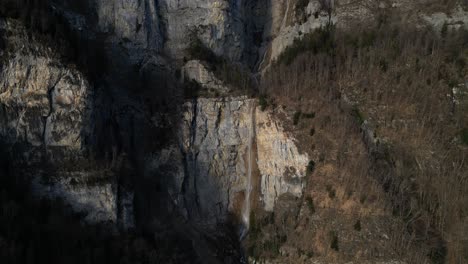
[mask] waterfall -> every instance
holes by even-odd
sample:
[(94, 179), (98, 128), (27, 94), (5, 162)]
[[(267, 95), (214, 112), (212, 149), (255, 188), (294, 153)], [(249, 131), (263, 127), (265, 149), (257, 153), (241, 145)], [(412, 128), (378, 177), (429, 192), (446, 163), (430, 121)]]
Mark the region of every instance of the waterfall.
[(242, 212), (242, 220), (244, 224), (243, 230), (241, 230), (241, 239), (243, 239), (247, 232), (249, 228), (251, 203), (250, 199), (252, 188), (252, 146), (254, 141), (255, 133), (255, 101), (250, 102), (250, 117), (251, 115), (248, 139), (247, 159), (247, 183), (245, 193), (245, 197)]

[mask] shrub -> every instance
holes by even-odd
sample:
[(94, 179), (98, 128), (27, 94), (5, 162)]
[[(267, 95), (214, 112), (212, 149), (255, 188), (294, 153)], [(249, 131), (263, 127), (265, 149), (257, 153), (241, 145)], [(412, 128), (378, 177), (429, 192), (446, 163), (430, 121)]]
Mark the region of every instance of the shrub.
[(324, 153), (320, 153), (319, 156), (319, 162), (324, 162), (326, 157)]
[(461, 132), (461, 139), (463, 144), (468, 145), (468, 128), (464, 128)]
[(295, 39), (292, 45), (286, 48), (277, 59), (277, 63), (282, 63), (288, 65), (290, 65), (297, 56), (302, 53), (306, 51), (310, 51), (314, 54), (325, 54), (333, 56), (335, 52), (336, 47), (334, 35), (334, 26), (328, 26), (330, 27), (323, 28), (321, 27), (317, 29), (310, 33), (305, 34), (301, 39)]
[(315, 132), (315, 129), (313, 128), (311, 128), (309, 134), (311, 135), (309, 136), (314, 136)]
[(312, 113), (304, 113), (302, 114), (304, 118), (306, 118), (311, 119), (315, 117), (315, 112), (310, 112)]
[(354, 224), (354, 229), (357, 231), (361, 231), (361, 224), (360, 220), (356, 220), (358, 221)]
[(189, 55), (191, 59), (195, 59), (205, 61), (210, 63), (211, 64), (215, 64), (220, 63), (221, 59), (210, 49), (204, 45), (200, 39), (196, 36), (192, 34), (190, 38), (190, 43), (187, 52)]
[(356, 119), (361, 126), (363, 124), (365, 120), (364, 116), (361, 112), (357, 107), (354, 107), (352, 111), (353, 115)]
[(200, 90), (202, 89), (201, 85), (197, 82), (193, 80), (190, 80), (186, 79), (183, 86), (184, 90), (184, 95), (186, 99), (196, 98), (199, 94)]
[(310, 174), (314, 171), (315, 167), (315, 162), (312, 160), (310, 160), (308, 164), (306, 169), (308, 174)]
[(388, 68), (388, 63), (383, 57), (381, 60), (380, 58), (379, 65), (379, 66), (382, 71), (383, 72), (387, 72)]
[(309, 3), (309, 0), (298, 0), (296, 3), (295, 7), (296, 11), (303, 10), (306, 8)]
[(365, 203), (366, 199), (367, 201), (367, 196), (364, 194), (363, 193), (360, 197), (360, 202), (361, 204)]
[(444, 38), (447, 36), (448, 28), (448, 23), (446, 22), (444, 22), (443, 26), (442, 24), (441, 33), (441, 37)]
[(294, 125), (298, 125), (300, 118), (302, 114), (301, 111), (298, 111), (294, 113), (293, 119), (293, 123)]
[(336, 197), (336, 192), (334, 188), (330, 185), (328, 185), (327, 184), (326, 189), (330, 198), (333, 199)]
[(331, 243), (330, 248), (336, 251), (339, 251), (339, 243), (337, 234), (334, 232), (332, 232), (331, 235)]
[(375, 44), (377, 37), (377, 35), (375, 31), (371, 30), (369, 31), (364, 31), (360, 39), (359, 46), (358, 48), (367, 48), (372, 46)]
[(308, 196), (306, 199), (306, 202), (308, 207), (312, 214), (315, 213), (315, 208), (312, 197)]
[(250, 70), (240, 64), (235, 64), (222, 57), (215, 54), (210, 48), (206, 47), (196, 34), (192, 32), (190, 38), (190, 44), (186, 51), (188, 53), (189, 59), (194, 59), (204, 61), (210, 65), (210, 69), (216, 77), (225, 83), (225, 84), (238, 89), (249, 90), (254, 91), (255, 85), (251, 76)]
[(268, 107), (268, 102), (265, 95), (260, 95), (259, 100), (259, 102), (260, 110), (263, 111)]

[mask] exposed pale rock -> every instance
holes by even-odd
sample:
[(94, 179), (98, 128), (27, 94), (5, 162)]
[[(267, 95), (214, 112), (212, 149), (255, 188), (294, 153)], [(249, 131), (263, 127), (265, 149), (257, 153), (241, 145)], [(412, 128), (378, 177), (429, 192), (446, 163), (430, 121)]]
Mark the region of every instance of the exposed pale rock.
[[(16, 21), (7, 20), (0, 24), (2, 30), (13, 32), (6, 41), (14, 54), (6, 54), (7, 61), (0, 69), (0, 131), (1, 143), (11, 146), (18, 145), (23, 147), (15, 163), (35, 166), (33, 171), (27, 171), (27, 167), (18, 169), (26, 169), (26, 175), (32, 176), (33, 190), (37, 195), (50, 198), (61, 198), (76, 211), (87, 214), (85, 220), (90, 222), (117, 221), (117, 204), (121, 202), (122, 215), (126, 218), (121, 220), (124, 227), (133, 227), (133, 196), (131, 192), (123, 193), (118, 198), (113, 177), (109, 177), (109, 173), (89, 166), (93, 161), (87, 159), (84, 154), (85, 142), (92, 132), (93, 90), (84, 77), (73, 65), (65, 65), (56, 54), (39, 40), (27, 38), (27, 31)], [(53, 168), (49, 171), (45, 170), (39, 178), (38, 173), (46, 167)]]
[(270, 113), (257, 110), (256, 116), (257, 122), (257, 135), (256, 140), (257, 144), (258, 166), (261, 176), (261, 192), (265, 210), (272, 211), (277, 198), (282, 194), (289, 193), (297, 197), (302, 195), (305, 183), (303, 180), (306, 175), (306, 167), (309, 161), (307, 154), (300, 154), (292, 138), (288, 136), (281, 126), (280, 122), (272, 117)]
[[(268, 56), (262, 59), (260, 65), (261, 68), (267, 67), (270, 63), (277, 59), (284, 50), (289, 46), (293, 44), (296, 39), (300, 40), (305, 34), (309, 33), (318, 28), (326, 26), (329, 19), (327, 14), (323, 11), (321, 11), (318, 1), (310, 1), (305, 10), (296, 10), (295, 1), (283, 0), (278, 1), (271, 1), (269, 7), (271, 10), (271, 19), (266, 21), (263, 39), (272, 41), (266, 41), (260, 53), (268, 54)], [(304, 12), (305, 21), (301, 21), (296, 18), (297, 12)], [(336, 16), (332, 16), (331, 23), (337, 23)]]
[(19, 141), (28, 143), (34, 146), (61, 146), (73, 150), (80, 150), (82, 146), (82, 137), (89, 133), (90, 115), (92, 92), (83, 75), (74, 68), (63, 65), (50, 50), (43, 46), (38, 42), (31, 43), (25, 36), (25, 31), (14, 22), (5, 22), (6, 30), (12, 30), (17, 35), (8, 40), (11, 46), (16, 48), (17, 52), (13, 55), (8, 55), (8, 60), (0, 72), (0, 103), (3, 107), (0, 110), (1, 121), (0, 132), (10, 143)]
[(451, 30), (451, 29), (468, 28), (468, 11), (465, 11), (461, 6), (452, 11), (453, 12), (449, 15), (445, 13), (439, 12), (428, 15), (425, 14), (421, 16), (424, 21), (435, 28), (439, 32), (440, 32), (444, 24), (447, 24), (447, 29)]
[[(253, 184), (248, 182), (248, 173), (252, 171), (252, 167), (258, 168), (260, 177), (251, 177), (252, 181), (259, 181), (261, 187), (259, 200), (263, 201), (265, 210), (272, 211), (279, 196), (288, 192), (297, 197), (302, 196), (304, 184), (303, 179), (306, 175), (306, 167), (309, 160), (307, 155), (300, 154), (293, 140), (283, 130), (280, 124), (271, 114), (258, 110), (252, 111), (256, 104), (255, 100), (243, 97), (233, 98), (199, 98), (187, 103), (180, 136), (185, 168), (185, 177), (182, 187), (185, 192), (181, 191), (184, 198), (186, 207), (192, 217), (207, 220), (211, 219), (224, 220), (228, 213), (239, 214), (245, 204), (243, 199)], [(256, 159), (248, 161), (249, 151), (253, 152), (250, 156)]]

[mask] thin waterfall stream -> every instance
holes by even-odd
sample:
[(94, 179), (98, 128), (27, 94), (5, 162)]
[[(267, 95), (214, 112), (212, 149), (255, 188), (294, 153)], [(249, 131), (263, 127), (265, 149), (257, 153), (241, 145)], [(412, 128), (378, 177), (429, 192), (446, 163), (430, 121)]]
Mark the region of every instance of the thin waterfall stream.
[(242, 211), (242, 218), (244, 225), (243, 229), (241, 230), (241, 234), (240, 238), (243, 239), (247, 233), (249, 229), (251, 202), (250, 198), (252, 189), (252, 157), (253, 159), (252, 152), (252, 146), (254, 142), (255, 132), (255, 111), (256, 105), (254, 100), (250, 104), (250, 114), (251, 118), (250, 119), (249, 138), (247, 154), (247, 183), (245, 197), (243, 206)]

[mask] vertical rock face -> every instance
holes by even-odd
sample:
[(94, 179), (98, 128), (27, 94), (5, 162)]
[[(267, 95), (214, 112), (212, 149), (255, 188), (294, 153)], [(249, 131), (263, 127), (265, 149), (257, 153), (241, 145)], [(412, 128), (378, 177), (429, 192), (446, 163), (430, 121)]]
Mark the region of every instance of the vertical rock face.
[[(294, 43), (295, 39), (301, 39), (306, 34), (311, 32), (315, 29), (326, 26), (329, 19), (327, 14), (321, 7), (318, 1), (302, 1), (281, 0), (277, 1), (270, 1), (268, 5), (271, 14), (269, 18), (264, 21), (263, 44), (260, 50), (260, 54), (264, 54), (263, 58), (260, 59), (259, 66), (261, 68), (267, 67), (272, 62), (277, 59), (286, 48)], [(335, 23), (337, 19), (333, 16), (331, 22)], [(303, 3), (301, 6), (299, 3)]]
[[(93, 28), (96, 32), (105, 34), (108, 36), (112, 36), (115, 43), (119, 43), (130, 49), (140, 50), (138, 51), (146, 50), (157, 52), (161, 51), (163, 38), (161, 31), (161, 23), (159, 19), (157, 1), (145, 0), (138, 1), (118, 0), (94, 0), (84, 1), (80, 4), (74, 3), (70, 0), (57, 0), (57, 2), (66, 16), (78, 30), (85, 30), (84, 26), (89, 26), (86, 30)], [(74, 10), (70, 10), (69, 6), (76, 6), (80, 6)]]
[(214, 221), (222, 222), (226, 220), (229, 213), (240, 215), (246, 192), (249, 166), (248, 153), (252, 143), (250, 139), (253, 118), (252, 109), (255, 105), (255, 101), (244, 97), (222, 99), (198, 99), (186, 104), (187, 110), (184, 115), (181, 139), (186, 172), (183, 186), (185, 203), (190, 217), (199, 218), (209, 222)]
[[(2, 30), (13, 32), (6, 41), (13, 54), (2, 54), (5, 61), (0, 73), (0, 132), (4, 140), (11, 145), (25, 145), (27, 150), (22, 152), (22, 161), (36, 167), (45, 162), (52, 165), (53, 171), (40, 169), (29, 173), (34, 179), (33, 186), (38, 194), (50, 197), (60, 197), (72, 204), (76, 211), (86, 212), (89, 222), (103, 221), (122, 222), (127, 226), (133, 226), (133, 193), (120, 185), (115, 169), (119, 165), (113, 164), (112, 168), (96, 165), (85, 154), (86, 148), (96, 140), (96, 131), (104, 130), (106, 126), (119, 126), (122, 132), (111, 131), (102, 135), (111, 135), (113, 160), (117, 157), (120, 145), (133, 146), (134, 134), (126, 132), (137, 130), (135, 120), (133, 115), (104, 124), (97, 116), (108, 115), (106, 106), (94, 106), (95, 102), (110, 102), (117, 105), (109, 108), (116, 112), (127, 112), (125, 94), (111, 93), (111, 100), (102, 100), (103, 95), (97, 95), (76, 66), (64, 64), (54, 51), (39, 41), (30, 41), (24, 28), (10, 21), (2, 23)], [(149, 151), (145, 158), (142, 178), (151, 180), (158, 177), (156, 185), (165, 190), (168, 201), (174, 208), (182, 210), (190, 220), (211, 224), (226, 221), (232, 216), (247, 225), (251, 199), (260, 199), (266, 210), (273, 210), (276, 199), (282, 194), (289, 192), (297, 196), (301, 195), (306, 157), (298, 154), (294, 144), (270, 116), (255, 109), (256, 102), (246, 97), (228, 97), (224, 98), (197, 98), (185, 104), (180, 129), (176, 141), (180, 143), (161, 150)], [(72, 2), (56, 0), (54, 8), (66, 18), (74, 29), (90, 35), (104, 33), (111, 47), (120, 46), (129, 51), (130, 64), (135, 63), (147, 54), (164, 53), (177, 59), (183, 58), (191, 30), (213, 51), (236, 61), (241, 60), (250, 37), (249, 21), (243, 19), (247, 6), (266, 6), (267, 2), (239, 1), (127, 1), (91, 0), (82, 5), (83, 10), (69, 9)], [(223, 94), (229, 90), (200, 61), (189, 61), (183, 72), (206, 88)], [(270, 23), (275, 32), (288, 25), (278, 22), (289, 19), (275, 17)], [(264, 15), (254, 19), (257, 31), (261, 31)], [(261, 186), (260, 194), (251, 196), (252, 185)], [(289, 11), (279, 11), (275, 7), (274, 12), (288, 15)]]
[[(90, 222), (116, 221), (118, 200), (115, 185), (115, 179), (111, 171), (102, 166), (98, 166), (85, 155), (85, 149), (93, 130), (92, 110), (94, 98), (93, 89), (76, 66), (64, 64), (58, 54), (34, 37), (27, 37), (27, 32), (16, 20), (1, 20), (0, 29), (8, 38), (4, 40), (11, 53), (7, 52), (2, 54), (5, 61), (0, 70), (0, 133), (1, 143), (9, 147), (15, 155), (15, 165), (27, 175), (31, 177), (33, 190), (38, 195), (53, 198), (60, 198), (72, 206), (75, 211), (85, 213), (85, 219)], [(131, 225), (133, 221), (126, 220)]]
[[(186, 47), (191, 43), (187, 39), (192, 32), (218, 55), (222, 55), (233, 60), (240, 60), (244, 47), (244, 24), (242, 15), (244, 6), (243, 1), (211, 0), (183, 0), (163, 0), (159, 1), (149, 0), (136, 1), (120, 0), (116, 1), (110, 0), (90, 0), (82, 12), (84, 16), (90, 16), (85, 23), (73, 23), (79, 28), (86, 24), (91, 25), (90, 21), (96, 20), (97, 26), (97, 32), (107, 34), (114, 37), (113, 42), (118, 43), (132, 50), (139, 49), (153, 52), (164, 52), (172, 58), (177, 59), (183, 59)], [(64, 11), (70, 21), (80, 21), (81, 15)], [(69, 5), (73, 5), (70, 0), (56, 0), (65, 9)], [(93, 13), (95, 18), (90, 17)]]
[(261, 177), (261, 193), (265, 211), (273, 211), (277, 198), (283, 194), (289, 193), (297, 197), (302, 196), (303, 188), (305, 184), (303, 180), (306, 175), (306, 167), (309, 161), (307, 154), (300, 154), (293, 140), (283, 130), (279, 121), (274, 119), (268, 112), (263, 112), (257, 109), (256, 119), (257, 117), (257, 139), (256, 137), (257, 147), (258, 166)]
[(160, 0), (161, 14), (165, 30), (165, 48), (168, 54), (175, 58), (182, 58), (184, 51), (191, 42), (187, 40), (191, 32), (198, 36), (203, 43), (217, 54), (222, 55), (233, 60), (240, 60), (244, 48), (244, 27), (242, 19), (243, 7), (243, 1), (211, 0)]
[(21, 39), (24, 40), (21, 51), (9, 59), (2, 69), (0, 74), (0, 103), (4, 106), (2, 110), (3, 124), (0, 129), (2, 134), (8, 138), (10, 142), (21, 141), (28, 143), (34, 146), (46, 146), (61, 147), (73, 150), (80, 150), (83, 139), (89, 132), (90, 106), (92, 94), (87, 83), (81, 74), (75, 69), (65, 67), (49, 52), (43, 46), (36, 50), (34, 46), (28, 45), (26, 39)]
[[(187, 103), (180, 137), (182, 142), (182, 154), (184, 158), (185, 176), (181, 191), (189, 216), (204, 221), (225, 221), (230, 213), (248, 225), (248, 212), (250, 208), (250, 199), (257, 199), (266, 211), (273, 211), (276, 200), (283, 194), (289, 193), (300, 198), (302, 193), (308, 160), (307, 155), (300, 154), (292, 139), (284, 132), (279, 122), (274, 119), (270, 114), (256, 109), (256, 101), (245, 97), (236, 97), (232, 98), (200, 98)], [(249, 195), (253, 185), (261, 185), (259, 196), (255, 197)]]

